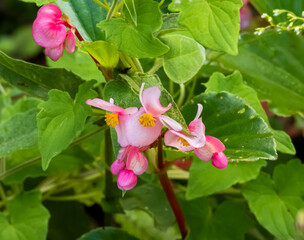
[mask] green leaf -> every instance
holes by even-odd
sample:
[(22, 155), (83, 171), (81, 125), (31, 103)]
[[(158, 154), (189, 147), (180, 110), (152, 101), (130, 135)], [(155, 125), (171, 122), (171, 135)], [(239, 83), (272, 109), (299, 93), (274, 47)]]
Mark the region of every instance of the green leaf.
[(189, 37), (180, 34), (172, 33), (161, 35), (160, 39), (170, 48), (169, 52), (163, 55), (163, 66), (166, 73), (171, 80), (177, 83), (184, 83), (186, 82), (196, 75), (196, 74), (202, 66), (205, 60), (205, 49), (193, 39)]
[(97, 60), (100, 64), (102, 66), (105, 68), (111, 69), (115, 68), (118, 63), (119, 59), (119, 56), (117, 48), (113, 44), (103, 41), (97, 41), (93, 42), (79, 42), (79, 46), (85, 50)]
[(304, 187), (304, 166), (300, 160), (292, 160), (285, 164), (281, 164), (276, 167), (273, 174), (273, 178), (271, 179), (270, 175), (262, 172), (256, 180), (250, 182), (243, 186), (242, 191), (244, 196), (248, 202), (250, 209), (254, 214), (261, 225), (279, 239), (285, 240), (290, 239), (295, 239), (296, 234), (295, 221), (296, 214), (298, 210), (304, 207), (303, 195)]
[(30, 63), (20, 60), (16, 60), (9, 57), (0, 51), (0, 77), (11, 84), (15, 86), (21, 90), (27, 93), (46, 99), (48, 91), (53, 88), (69, 92), (73, 98), (77, 92), (78, 86), (84, 81), (76, 75), (63, 69), (50, 68)]
[(117, 45), (118, 49), (128, 55), (128, 56), (140, 58), (155, 57), (162, 55), (168, 51), (168, 47), (156, 38), (152, 36), (153, 32), (159, 30), (162, 24), (162, 20), (161, 13), (158, 6), (158, 3), (152, 0), (134, 0), (134, 10), (137, 14), (137, 26), (134, 22), (134, 16), (129, 14), (128, 8), (123, 8), (123, 13), (126, 19), (118, 18), (103, 21), (98, 24), (98, 27), (102, 29), (106, 32), (106, 37), (108, 41)]
[(235, 55), (238, 53), (238, 42), (240, 23), (239, 11), (242, 6), (242, 0), (195, 0), (191, 1), (185, 0), (173, 0), (171, 5), (168, 7), (173, 11), (180, 11), (179, 19), (179, 23), (184, 26), (191, 32), (195, 40), (204, 46), (215, 50), (222, 51)]
[(17, 150), (25, 149), (33, 147), (37, 144), (37, 131), (36, 116), (38, 112), (38, 109), (32, 109), (22, 113), (18, 113), (5, 122), (0, 124), (0, 158), (8, 156), (13, 152)]
[(207, 163), (195, 158), (190, 168), (190, 176), (187, 189), (186, 196), (187, 199), (190, 200), (200, 197), (210, 195), (219, 191), (227, 189), (233, 185), (239, 183), (244, 183), (251, 180), (255, 179), (259, 174), (261, 168), (266, 165), (266, 160), (261, 160), (254, 162), (249, 162), (229, 163), (227, 169), (218, 169), (212, 166), (210, 162)]
[[(256, 90), (260, 99), (268, 101), (270, 110), (276, 114), (283, 116), (289, 116), (298, 113), (304, 116), (304, 70), (304, 59), (302, 53), (304, 50), (304, 40), (302, 36), (298, 36), (294, 33), (290, 32), (283, 32), (281, 35), (274, 31), (267, 31), (260, 36), (244, 35), (240, 43), (239, 52), (239, 56), (231, 56), (225, 55), (220, 58), (221, 63), (226, 67), (232, 69), (238, 69), (242, 74), (247, 84)], [(287, 101), (286, 99), (291, 100), (293, 101)]]
[(275, 143), (272, 131), (261, 117), (249, 106), (240, 98), (232, 94), (224, 92), (219, 93), (215, 93), (201, 94), (195, 97), (192, 102), (187, 104), (182, 108), (182, 112), (185, 118), (188, 123), (194, 119), (197, 111), (197, 104), (199, 103), (203, 105), (204, 109), (202, 115), (202, 119), (206, 128), (206, 135), (214, 136), (220, 140), (225, 144), (226, 149), (224, 152), (229, 160), (230, 161), (254, 161), (260, 159), (266, 159), (275, 160), (277, 156), (275, 148)]
[(176, 223), (175, 217), (172, 211), (169, 203), (167, 199), (163, 190), (154, 184), (143, 184), (145, 185), (138, 186), (130, 191), (128, 191), (126, 195), (122, 200), (122, 205), (124, 210), (141, 209), (153, 215), (157, 227), (164, 230)]
[(17, 196), (11, 200), (7, 204), (7, 210), (9, 215), (8, 217), (2, 212), (0, 212), (0, 239), (6, 240), (39, 240), (47, 238), (48, 220), (50, 216), (48, 212), (45, 208), (41, 203), (41, 193), (36, 191), (30, 192), (25, 192)]
[(137, 14), (136, 10), (135, 3), (136, 0), (122, 0), (124, 1), (124, 5), (126, 8), (129, 14), (128, 14), (129, 16), (132, 20), (134, 25), (137, 26)]
[(213, 239), (220, 240), (241, 240), (245, 239), (245, 233), (253, 226), (252, 221), (249, 217), (247, 213), (246, 208), (244, 204), (240, 202), (226, 201), (219, 205), (217, 208), (213, 209), (211, 205), (206, 198), (195, 199), (197, 200), (188, 201), (182, 200), (181, 203), (183, 211), (185, 215), (186, 221), (189, 226), (190, 230), (186, 240), (209, 240)]
[(40, 105), (41, 110), (37, 116), (39, 148), (42, 159), (42, 168), (46, 170), (52, 158), (54, 157), (67, 148), (74, 139), (83, 129), (87, 117), (91, 112), (91, 106), (86, 105), (85, 101), (90, 98), (94, 98), (96, 96), (94, 91), (90, 89), (96, 81), (91, 81), (80, 85), (75, 101), (70, 97), (68, 93), (57, 90), (51, 90), (49, 93), (49, 100)]
[(98, 228), (88, 233), (83, 235), (82, 237), (78, 238), (78, 240), (96, 240), (100, 239), (105, 240), (111, 240), (115, 239), (124, 240), (139, 240), (135, 237), (130, 235), (126, 232), (120, 229), (112, 227), (107, 227), (105, 228)]
[[(247, 104), (254, 108), (255, 111), (263, 118), (266, 123), (270, 126), (267, 115), (261, 105), (255, 90), (248, 86), (243, 83), (242, 75), (236, 70), (234, 73), (226, 77), (221, 73), (217, 73), (219, 72), (214, 73), (206, 84), (204, 84), (207, 88), (205, 93), (212, 92), (216, 92), (227, 91), (245, 100)], [(271, 130), (273, 131), (277, 146), (277, 150), (281, 152), (291, 154), (295, 154), (295, 149), (293, 145), (289, 136), (283, 131), (275, 130)]]
[(104, 40), (105, 38), (104, 33), (100, 29), (96, 27), (97, 23), (98, 23), (106, 18), (107, 12), (104, 8), (92, 0), (93, 1), (81, 0), (71, 0), (67, 1), (61, 0), (57, 0), (56, 3), (59, 6), (63, 13), (67, 15), (73, 24), (77, 29), (84, 40), (88, 42), (100, 40)]
[(21, 0), (19, 1), (30, 3), (36, 3), (36, 4), (39, 8), (40, 6), (56, 2), (56, 0)]
[(77, 75), (83, 79), (88, 81), (93, 79), (98, 81), (98, 83), (105, 82), (105, 80), (102, 74), (98, 69), (98, 68), (92, 58), (86, 53), (76, 48), (74, 53), (73, 54), (69, 54), (65, 51), (64, 50), (63, 56), (59, 58), (60, 59), (55, 62), (50, 59), (51, 58), (46, 58), (47, 65), (54, 68), (63, 68), (72, 72)]

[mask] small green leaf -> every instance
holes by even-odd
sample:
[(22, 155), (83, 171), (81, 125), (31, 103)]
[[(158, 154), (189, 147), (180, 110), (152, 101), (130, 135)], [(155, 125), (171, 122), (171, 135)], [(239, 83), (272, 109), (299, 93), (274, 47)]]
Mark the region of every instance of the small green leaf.
[(304, 166), (300, 160), (291, 160), (285, 165), (281, 164), (276, 167), (273, 174), (273, 178), (271, 179), (270, 175), (262, 172), (258, 178), (244, 185), (242, 189), (243, 194), (249, 204), (250, 209), (254, 214), (261, 225), (279, 239), (285, 240), (290, 239), (295, 239), (296, 234), (295, 223), (296, 214), (298, 210), (304, 207), (303, 195), (304, 187)]
[(63, 0), (57, 0), (56, 3), (59, 6), (63, 13), (67, 15), (73, 24), (77, 29), (84, 40), (88, 42), (100, 40), (104, 40), (105, 38), (104, 33), (95, 25), (106, 18), (107, 12), (104, 8), (92, 0), (71, 0), (67, 1)]
[(137, 14), (135, 4), (135, 0), (123, 0), (124, 2), (124, 8), (125, 6), (128, 12), (128, 18), (132, 19), (133, 22), (136, 27), (137, 25)]
[(7, 240), (39, 240), (47, 238), (48, 225), (48, 221), (50, 216), (48, 212), (41, 202), (41, 193), (37, 191), (33, 191), (31, 192), (25, 192), (17, 196), (11, 200), (7, 203), (8, 217), (2, 212), (0, 212), (0, 239)]
[(194, 119), (197, 111), (197, 104), (199, 103), (203, 105), (204, 109), (202, 115), (202, 119), (206, 128), (206, 135), (214, 136), (220, 140), (225, 144), (226, 149), (224, 152), (229, 160), (230, 161), (254, 161), (260, 159), (266, 159), (275, 160), (277, 156), (273, 134), (271, 130), (262, 118), (249, 106), (240, 98), (232, 94), (223, 92), (217, 94), (215, 93), (201, 94), (195, 97), (192, 102), (185, 105), (182, 109), (183, 115), (188, 123)]
[(20, 60), (16, 60), (9, 57), (0, 51), (0, 77), (6, 81), (27, 93), (46, 99), (47, 97), (48, 90), (53, 88), (65, 91), (68, 91), (71, 96), (74, 97), (80, 84), (84, 81), (76, 75), (63, 69), (50, 68), (30, 63)]
[(102, 66), (106, 68), (111, 69), (115, 68), (118, 63), (119, 59), (119, 56), (117, 48), (113, 44), (103, 41), (97, 41), (93, 42), (79, 42), (79, 46), (85, 50), (97, 60), (100, 64)]
[(192, 34), (195, 40), (204, 46), (215, 50), (222, 51), (235, 55), (238, 53), (238, 42), (240, 23), (239, 11), (242, 6), (242, 0), (195, 0), (191, 1), (185, 0), (173, 0), (171, 5), (169, 7), (170, 10), (175, 11), (180, 11), (179, 19), (179, 23), (187, 28)]
[(100, 239), (105, 240), (112, 240), (116, 239), (123, 240), (139, 240), (135, 237), (130, 235), (126, 232), (120, 229), (112, 227), (107, 227), (105, 228), (98, 228), (90, 232), (85, 234), (79, 238), (77, 239), (80, 240), (96, 240)]
[[(266, 123), (270, 126), (267, 115), (261, 105), (256, 92), (254, 89), (248, 86), (243, 83), (242, 75), (236, 70), (234, 73), (226, 77), (221, 73), (215, 72), (210, 78), (208, 82), (203, 85), (207, 86), (206, 93), (211, 92), (216, 92), (227, 91), (245, 100), (247, 104), (254, 108), (255, 111), (263, 118)], [(277, 150), (281, 152), (291, 154), (295, 154), (295, 149), (293, 145), (289, 136), (283, 131), (273, 130), (272, 128), (276, 142), (277, 146)]]
[(56, 2), (56, 0), (21, 0), (19, 1), (30, 3), (36, 3), (36, 4), (39, 8), (40, 6)]
[(85, 101), (90, 98), (94, 98), (95, 92), (91, 88), (96, 81), (90, 81), (79, 86), (79, 91), (76, 96), (75, 101), (70, 97), (68, 93), (57, 90), (51, 90), (49, 93), (49, 100), (40, 105), (41, 110), (37, 116), (39, 148), (42, 158), (42, 166), (44, 170), (46, 170), (52, 158), (54, 157), (67, 148), (74, 139), (83, 129), (87, 117), (91, 112), (90, 106), (86, 105)]
[(162, 56), (164, 61), (163, 66), (166, 73), (171, 80), (177, 83), (184, 83), (191, 79), (199, 70), (202, 66), (205, 60), (205, 49), (198, 43), (193, 39), (189, 37), (180, 34), (172, 33), (163, 35), (159, 38), (170, 48), (169, 52)]
[(129, 14), (128, 8), (124, 8), (123, 13), (126, 19), (118, 18), (103, 21), (98, 24), (98, 27), (104, 30), (106, 34), (107, 41), (116, 44), (119, 50), (132, 57), (142, 58), (151, 57), (156, 57), (162, 55), (168, 51), (168, 47), (152, 35), (155, 31), (159, 30), (162, 24), (162, 20), (161, 13), (158, 6), (158, 3), (152, 0), (134, 0), (132, 4), (134, 3), (134, 11), (137, 15), (137, 26), (134, 22), (134, 17)]
[(224, 55), (218, 59), (226, 67), (230, 69), (238, 69), (242, 74), (247, 84), (256, 90), (260, 99), (268, 101), (270, 110), (276, 114), (283, 116), (289, 116), (297, 113), (304, 116), (304, 64), (304, 58), (302, 53), (304, 50), (304, 40), (302, 36), (298, 36), (294, 33), (290, 32), (284, 32), (280, 34), (275, 31), (267, 31), (260, 36), (252, 35), (244, 35), (240, 41), (239, 56), (232, 56)]
[(251, 180), (256, 178), (259, 174), (261, 168), (266, 165), (265, 160), (261, 160), (254, 162), (247, 162), (229, 163), (227, 169), (218, 169), (211, 165), (211, 162), (207, 163), (195, 158), (190, 168), (190, 176), (187, 189), (186, 196), (187, 199), (190, 200), (200, 197), (210, 195), (219, 191), (224, 190), (230, 187), (235, 184), (240, 183), (244, 183)]

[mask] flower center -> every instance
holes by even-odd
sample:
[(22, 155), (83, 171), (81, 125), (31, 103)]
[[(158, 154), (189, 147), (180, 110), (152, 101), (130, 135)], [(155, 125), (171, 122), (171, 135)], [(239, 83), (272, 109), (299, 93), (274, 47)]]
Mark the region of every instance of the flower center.
[(138, 120), (142, 126), (147, 127), (155, 127), (155, 123), (156, 119), (152, 117), (152, 114), (142, 113), (144, 114), (140, 115)]
[(118, 123), (119, 125), (118, 114), (116, 113), (106, 113), (105, 116), (105, 120), (107, 125), (110, 126), (115, 127)]
[(187, 140), (184, 139), (180, 137), (176, 140), (179, 141), (180, 141), (181, 144), (186, 147), (190, 146), (190, 145)]

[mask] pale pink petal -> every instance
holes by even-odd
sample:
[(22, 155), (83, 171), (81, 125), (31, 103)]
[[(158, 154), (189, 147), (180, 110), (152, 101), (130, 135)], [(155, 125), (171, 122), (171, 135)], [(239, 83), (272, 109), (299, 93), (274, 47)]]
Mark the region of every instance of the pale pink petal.
[(194, 149), (195, 148), (190, 145), (191, 146), (183, 146), (183, 144), (179, 141), (178, 140), (179, 136), (173, 133), (170, 130), (166, 132), (164, 136), (164, 141), (165, 145), (174, 147), (181, 151), (190, 151)]
[(252, 19), (252, 14), (250, 8), (246, 5), (247, 6), (243, 6), (240, 10), (240, 28), (243, 29), (249, 27)]
[(37, 13), (37, 17), (48, 17), (54, 19), (60, 19), (62, 15), (62, 13), (59, 7), (54, 4), (49, 4), (42, 6), (38, 11)]
[(164, 113), (171, 108), (171, 102), (167, 107), (163, 107), (160, 103), (159, 100), (161, 93), (161, 92), (158, 87), (158, 86), (151, 87), (144, 90), (143, 91), (144, 83), (141, 88), (140, 97), (141, 104), (142, 104), (145, 110), (148, 114), (151, 114), (156, 117)]
[(86, 102), (86, 104), (108, 111), (115, 113), (119, 113), (124, 112), (125, 109), (122, 108), (117, 106), (112, 103), (110, 103), (101, 99), (96, 98), (94, 99), (88, 99)]
[(117, 135), (117, 141), (120, 145), (122, 147), (126, 147), (130, 145), (130, 144), (127, 137), (125, 129), (126, 127), (126, 123), (130, 117), (130, 115), (120, 115), (119, 117), (118, 115), (119, 124), (116, 125), (115, 128)]
[(140, 175), (145, 172), (148, 166), (148, 162), (145, 156), (135, 147), (133, 147), (129, 152), (126, 164), (126, 169), (132, 170), (136, 175)]
[(120, 160), (116, 160), (112, 163), (111, 167), (111, 171), (113, 175), (116, 175), (125, 168), (125, 162)]
[(136, 186), (137, 182), (137, 177), (132, 170), (129, 170), (125, 169), (121, 171), (120, 172), (117, 179), (117, 184), (119, 189), (122, 190), (129, 190)]
[(45, 48), (45, 55), (49, 57), (54, 61), (56, 61), (62, 56), (63, 50), (63, 46), (62, 44), (57, 47), (53, 48)]
[(220, 153), (214, 153), (211, 159), (211, 161), (212, 165), (219, 169), (223, 169), (227, 168), (228, 163), (228, 159), (227, 158), (223, 152), (218, 152)]
[(32, 34), (35, 42), (39, 45), (43, 47), (53, 48), (58, 46), (62, 44), (64, 42), (66, 35), (66, 28), (63, 24), (59, 24), (55, 22), (51, 19), (46, 17), (39, 17), (35, 19), (35, 20), (32, 27)]
[(196, 120), (200, 117), (200, 116), (202, 112), (203, 108), (204, 107), (200, 104), (196, 104), (198, 105), (198, 110), (195, 118), (193, 119)]
[(126, 109), (125, 109), (123, 113), (124, 114), (133, 114), (137, 112), (138, 110), (138, 108), (136, 107), (130, 107)]
[(206, 135), (206, 144), (211, 145), (213, 149), (213, 152), (221, 152), (225, 150), (225, 145), (218, 139), (214, 137)]
[(72, 31), (70, 30), (69, 30), (66, 35), (66, 37), (64, 43), (65, 50), (70, 54), (72, 54), (74, 52), (76, 43), (75, 37)]
[(164, 115), (161, 115), (158, 117), (160, 121), (161, 121), (163, 125), (169, 129), (172, 129), (176, 131), (180, 131), (182, 130), (182, 126), (176, 121), (173, 119), (169, 117)]
[(143, 108), (139, 108), (141, 109), (136, 113), (128, 116), (130, 117), (125, 121), (121, 122), (122, 126), (122, 130), (123, 132), (126, 136), (128, 140), (129, 145), (135, 146), (138, 147), (142, 147), (147, 146), (153, 143), (159, 136), (161, 132), (162, 126), (162, 124), (157, 118), (154, 127), (145, 127), (140, 124), (139, 120), (139, 116), (146, 112)]
[(206, 143), (203, 147), (194, 149), (195, 154), (202, 160), (207, 161), (209, 161), (212, 157), (214, 153), (218, 153), (223, 151), (225, 150), (225, 146), (224, 145), (221, 141), (214, 137), (210, 136), (206, 136)]

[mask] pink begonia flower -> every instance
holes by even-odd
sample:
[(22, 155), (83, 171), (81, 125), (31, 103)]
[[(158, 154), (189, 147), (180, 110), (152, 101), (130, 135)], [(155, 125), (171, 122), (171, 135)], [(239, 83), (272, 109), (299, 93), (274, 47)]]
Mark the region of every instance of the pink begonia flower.
[[(189, 124), (188, 128), (190, 132), (195, 137), (190, 137), (185, 134), (181, 132), (178, 132), (172, 129), (167, 132), (164, 137), (164, 141), (166, 145), (178, 148), (181, 151), (189, 151), (194, 150), (195, 154), (202, 160), (207, 161), (211, 159), (211, 163), (216, 167), (220, 169), (227, 168), (228, 160), (223, 152), (225, 148), (224, 144), (216, 138), (209, 136), (205, 136), (205, 127), (202, 121), (199, 117), (202, 111), (202, 105), (198, 103), (198, 111), (196, 116), (193, 121)], [(194, 146), (193, 141), (195, 144)]]
[(134, 173), (134, 172), (130, 170), (125, 169), (121, 171), (117, 179), (117, 184), (119, 189), (122, 190), (129, 190), (136, 186), (137, 182), (137, 177)]
[[(37, 17), (34, 22), (32, 28), (32, 33), (34, 41), (40, 46), (45, 47), (45, 54), (50, 57), (53, 61), (57, 61), (62, 55), (63, 51), (63, 45), (66, 50), (70, 54), (74, 52), (75, 48), (76, 42), (74, 34), (75, 28), (72, 24), (67, 22), (62, 16), (60, 8), (53, 4), (49, 4), (41, 7), (37, 13)], [(67, 26), (73, 30), (66, 31), (66, 26)]]

